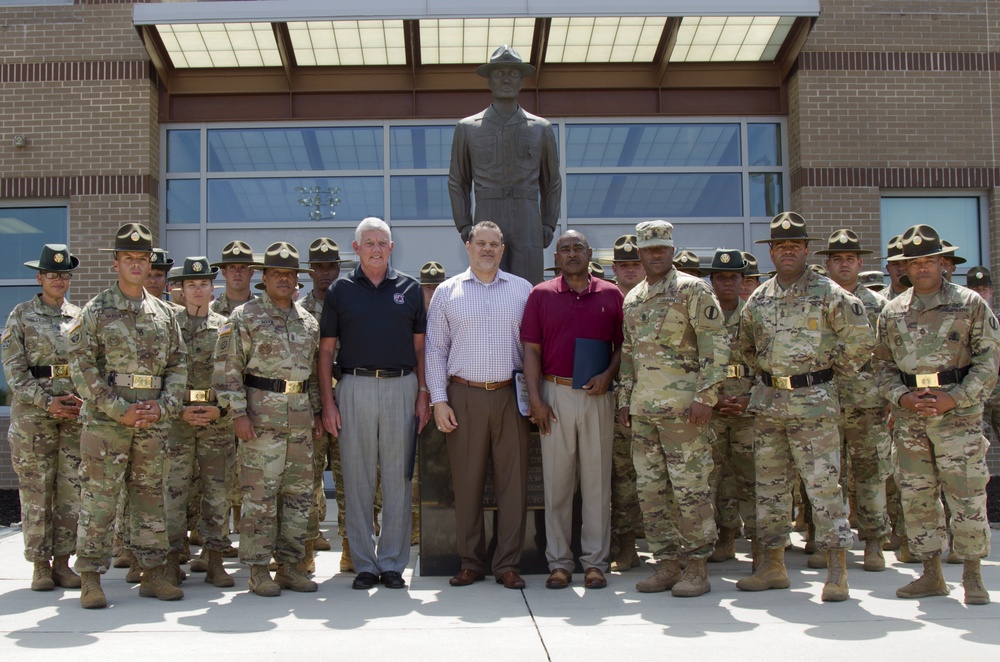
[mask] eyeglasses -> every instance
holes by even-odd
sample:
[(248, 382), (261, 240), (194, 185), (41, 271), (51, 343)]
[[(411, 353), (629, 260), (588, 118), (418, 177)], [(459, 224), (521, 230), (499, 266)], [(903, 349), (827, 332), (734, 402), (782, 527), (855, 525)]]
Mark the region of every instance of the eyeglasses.
[(55, 280), (59, 279), (66, 280), (71, 280), (73, 277), (73, 273), (69, 272), (42, 272), (43, 277), (48, 280)]

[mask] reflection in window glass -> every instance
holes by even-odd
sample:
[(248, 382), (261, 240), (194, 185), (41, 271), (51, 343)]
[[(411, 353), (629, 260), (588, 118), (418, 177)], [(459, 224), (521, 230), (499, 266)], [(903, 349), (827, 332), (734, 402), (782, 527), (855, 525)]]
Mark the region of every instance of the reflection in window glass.
[(448, 168), (454, 130), (453, 126), (402, 126), (390, 128), (390, 160), (391, 168), (408, 169), (433, 168)]
[(391, 216), (393, 221), (404, 220), (446, 220), (452, 218), (450, 199), (447, 187), (447, 176), (398, 176), (391, 178), (390, 194), (391, 200)]
[(171, 173), (185, 173), (200, 172), (200, 130), (172, 130), (167, 132), (167, 171)]
[[(208, 223), (300, 223), (316, 220), (313, 214), (318, 211), (321, 219), (331, 219), (331, 212), (335, 212), (338, 219), (353, 221), (370, 216), (384, 217), (383, 179), (379, 177), (338, 177), (287, 178), (216, 180), (208, 180)], [(314, 189), (319, 189), (320, 205), (315, 204)], [(297, 191), (298, 187), (306, 191)]]
[(610, 175), (569, 175), (567, 184), (568, 218), (631, 218), (700, 217), (742, 216), (741, 176), (736, 173), (726, 174), (632, 174)]
[(166, 217), (167, 223), (198, 223), (200, 218), (200, 180), (185, 180), (175, 179), (167, 181)]
[(781, 173), (758, 173), (749, 175), (750, 209), (750, 215), (772, 217), (783, 211), (782, 183)]
[(567, 126), (567, 167), (627, 167), (736, 166), (740, 165), (740, 137), (739, 124), (649, 124), (643, 125), (587, 124)]
[(781, 165), (781, 146), (779, 124), (748, 124), (748, 158), (750, 166), (776, 166)]
[[(45, 243), (66, 243), (67, 231), (67, 207), (58, 206), (25, 208), (15, 207), (0, 207), (0, 275), (0, 279), (33, 279), (35, 273), (22, 265), (27, 260), (37, 259)], [(71, 252), (77, 252), (70, 246)]]
[[(10, 286), (0, 287), (0, 312), (1, 318), (5, 323), (12, 309), (18, 304), (28, 300), (41, 290), (38, 285), (30, 286)], [(11, 398), (5, 375), (0, 370), (0, 406), (6, 406), (10, 404)], [(24, 272), (23, 276), (27, 278), (34, 278), (35, 272), (30, 270), (19, 263)], [(72, 283), (67, 298), (72, 301)], [(41, 248), (33, 254), (32, 259), (37, 259)], [(86, 302), (73, 301), (81, 306)]]
[(381, 127), (368, 127), (328, 128), (227, 129), (209, 130), (208, 135), (208, 172), (278, 172), (336, 170), (380, 170), (383, 166), (383, 132)]
[(880, 245), (884, 246), (892, 236), (901, 235), (910, 227), (917, 224), (932, 225), (939, 233), (942, 240), (946, 240), (960, 248), (955, 254), (966, 259), (968, 263), (960, 266), (959, 270), (963, 272), (969, 267), (982, 264), (982, 255), (980, 243), (980, 197), (882, 197), (881, 202), (881, 222), (882, 240)]

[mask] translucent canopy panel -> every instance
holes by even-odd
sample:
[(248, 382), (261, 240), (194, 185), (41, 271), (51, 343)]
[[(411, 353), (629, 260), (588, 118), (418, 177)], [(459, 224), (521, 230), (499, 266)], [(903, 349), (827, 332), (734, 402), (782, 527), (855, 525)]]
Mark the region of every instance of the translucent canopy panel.
[(203, 24), (166, 24), (157, 26), (161, 40), (175, 68), (265, 67), (282, 65), (274, 32), (270, 23), (207, 23)]
[(487, 62), (493, 50), (503, 44), (511, 45), (526, 61), (530, 55), (535, 27), (535, 18), (481, 18), (429, 19), (419, 20), (420, 48), (421, 64), (479, 64)]
[(355, 21), (326, 21), (292, 22), (287, 23), (297, 65), (304, 66), (333, 66), (400, 65), (406, 63), (403, 20), (359, 20)]
[(552, 18), (545, 56), (546, 63), (572, 63), (653, 62), (666, 22), (666, 17), (594, 17)]
[(670, 57), (670, 62), (753, 62), (774, 60), (783, 42), (794, 22), (794, 17), (763, 16), (684, 17), (679, 28), (675, 45)]

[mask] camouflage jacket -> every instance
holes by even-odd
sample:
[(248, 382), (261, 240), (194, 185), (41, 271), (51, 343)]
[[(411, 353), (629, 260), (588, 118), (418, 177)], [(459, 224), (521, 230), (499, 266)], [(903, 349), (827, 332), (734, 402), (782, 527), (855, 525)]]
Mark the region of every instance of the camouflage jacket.
[[(729, 365), (743, 365), (740, 361), (740, 355), (738, 341), (739, 324), (745, 303), (742, 299), (739, 299), (737, 306), (733, 311), (723, 311), (725, 328), (727, 334), (730, 351)], [(750, 394), (753, 383), (751, 374), (739, 377), (727, 377), (722, 384), (720, 395), (725, 396), (744, 396)], [(742, 416), (749, 416), (750, 414), (745, 412)]]
[[(806, 268), (798, 280), (782, 289), (776, 277), (770, 279), (751, 294), (742, 313), (739, 331), (739, 348), (745, 362), (757, 373), (764, 372), (783, 377), (818, 371), (832, 367), (836, 375), (853, 375), (870, 358), (875, 335), (867, 320), (861, 301), (828, 279)], [(786, 418), (840, 417), (840, 406), (835, 383), (831, 382), (787, 390), (776, 389), (759, 382), (753, 389), (748, 411)]]
[(219, 330), (227, 321), (223, 315), (209, 311), (208, 317), (196, 318), (190, 316), (185, 308), (175, 314), (187, 348), (188, 375), (187, 388), (191, 390), (202, 390), (211, 388), (214, 369), (214, 352)]
[(30, 300), (17, 305), (9, 315), (2, 337), (3, 370), (11, 395), (12, 415), (17, 415), (22, 407), (36, 407), (46, 411), (50, 405), (53, 397), (77, 392), (70, 376), (36, 378), (28, 369), (32, 366), (64, 365), (69, 363), (67, 335), (68, 329), (80, 314), (80, 308), (66, 300), (58, 310), (41, 302), (41, 294), (37, 294)]
[[(295, 302), (288, 311), (280, 308), (265, 294), (237, 308), (227, 322), (220, 327), (216, 344), (213, 383), (221, 406), (229, 408), (233, 419), (247, 414), (254, 427), (275, 429), (313, 427), (313, 414), (320, 411), (318, 384), (314, 372), (318, 360), (319, 326), (311, 314)], [(291, 381), (308, 381), (307, 393), (279, 393), (245, 386), (242, 379), (248, 374), (264, 378)]]
[(618, 393), (618, 407), (628, 407), (631, 415), (678, 417), (685, 415), (693, 400), (713, 408), (717, 402), (719, 386), (725, 377), (730, 354), (718, 301), (705, 281), (671, 269), (663, 278), (651, 286), (644, 280), (630, 291), (623, 303), (623, 341)]
[(902, 382), (900, 371), (912, 374), (933, 373), (970, 366), (970, 371), (960, 383), (941, 386), (956, 400), (955, 414), (961, 416), (982, 414), (984, 402), (996, 383), (1000, 358), (1000, 325), (986, 302), (977, 294), (966, 288), (946, 281), (939, 292), (933, 295), (926, 303), (909, 290), (886, 305), (878, 321), (878, 343), (874, 355), (879, 362), (878, 387), (883, 396), (896, 407), (900, 397), (912, 390)]
[[(213, 300), (210, 305), (211, 311), (228, 318), (232, 313), (235, 308), (247, 302), (233, 303), (224, 292)], [(255, 295), (251, 294), (250, 301), (251, 301), (257, 298)]]
[[(876, 373), (870, 360), (865, 363), (856, 375), (837, 375), (836, 381), (841, 408), (885, 408), (886, 402), (878, 391), (876, 379)], [(868, 321), (873, 331), (877, 328), (878, 318), (887, 301), (883, 296), (859, 284), (853, 293), (863, 304)]]
[[(177, 416), (182, 409), (187, 380), (186, 350), (175, 315), (166, 303), (146, 293), (136, 312), (117, 284), (99, 294), (85, 305), (78, 320), (69, 331), (70, 362), (72, 378), (84, 403), (82, 414), (84, 423), (120, 421), (132, 403), (147, 400), (156, 400), (162, 412), (161, 421)], [(164, 382), (161, 390), (129, 388), (109, 385), (107, 379), (110, 372), (127, 374), (160, 376)]]

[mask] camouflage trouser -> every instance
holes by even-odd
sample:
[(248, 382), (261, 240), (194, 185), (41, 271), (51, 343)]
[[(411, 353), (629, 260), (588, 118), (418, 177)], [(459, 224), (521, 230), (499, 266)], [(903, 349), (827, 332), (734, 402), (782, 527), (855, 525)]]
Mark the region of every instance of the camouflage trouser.
[(12, 417), (8, 437), (13, 468), (18, 476), (25, 558), (30, 562), (47, 560), (55, 556), (69, 555), (75, 552), (80, 493), (79, 471), (80, 459), (79, 450), (81, 427), (77, 420), (57, 419), (37, 407), (26, 413), (17, 406), (17, 413)]
[(713, 447), (713, 470), (709, 480), (715, 495), (716, 523), (718, 527), (738, 529), (742, 522), (745, 526), (745, 535), (752, 540), (756, 539), (756, 512), (753, 417), (748, 416), (738, 417), (713, 416), (711, 426), (715, 436)]
[[(227, 485), (231, 485), (229, 499), (230, 507), (234, 513), (239, 513), (243, 502), (243, 494), (241, 485), (240, 472), (241, 465), (238, 460), (233, 466), (229, 476), (227, 476)], [(238, 447), (239, 441), (234, 437), (234, 442)]]
[(709, 477), (713, 467), (712, 456), (713, 434), (709, 425), (698, 426), (687, 423), (686, 418), (632, 416), (633, 458), (637, 476), (637, 484), (647, 541), (654, 559), (706, 558), (712, 553), (717, 536)]
[(986, 516), (987, 501), (986, 490), (989, 476), (984, 457), (989, 444), (983, 435), (980, 418), (972, 416), (962, 417), (950, 413), (926, 419), (894, 407), (896, 419), (894, 437), (896, 444), (896, 479), (901, 495), (910, 549), (918, 558), (926, 559), (948, 550), (948, 536), (941, 496), (942, 490), (949, 506), (953, 553), (961, 560), (985, 558), (990, 552), (990, 531)]
[(612, 541), (624, 535), (642, 536), (642, 516), (636, 484), (636, 470), (633, 462), (632, 431), (616, 422), (614, 426), (614, 435), (612, 449), (611, 519), (611, 529)]
[(166, 460), (166, 506), (168, 535), (171, 551), (182, 551), (189, 526), (189, 507), (192, 493), (197, 495), (198, 525), (206, 549), (223, 550), (230, 545), (227, 523), (230, 487), (226, 481), (236, 460), (236, 449), (231, 424), (227, 421), (218, 421), (206, 427), (196, 427), (178, 419), (174, 425), (167, 443)]
[(880, 539), (888, 535), (890, 530), (885, 489), (885, 481), (891, 470), (890, 443), (884, 407), (872, 408), (846, 408), (841, 411), (840, 424), (843, 449), (849, 457), (855, 485), (859, 537), (863, 540), (874, 538)]
[(149, 429), (130, 428), (116, 423), (86, 423), (81, 436), (81, 462), (80, 466), (81, 500), (77, 539), (77, 560), (74, 566), (78, 572), (106, 572), (111, 553), (112, 525), (115, 517), (123, 480), (128, 491), (129, 507), (124, 523), (126, 541), (142, 568), (155, 568), (164, 563), (168, 547), (164, 510), (163, 479), (164, 451), (169, 423), (161, 423)]
[(241, 563), (252, 565), (268, 563), (272, 557), (280, 563), (295, 563), (304, 557), (307, 526), (313, 501), (313, 463), (312, 428), (290, 428), (278, 429), (256, 428), (256, 439), (239, 442), (239, 461), (244, 513), (241, 520), (239, 554)]
[(835, 418), (777, 418), (759, 412), (754, 420), (758, 540), (769, 548), (784, 547), (792, 525), (791, 492), (797, 472), (801, 478), (812, 509), (817, 545), (820, 550), (850, 548), (853, 541), (839, 480), (840, 466), (840, 433)]
[(326, 517), (326, 497), (323, 477), (327, 467), (331, 468), (336, 489), (336, 497), (338, 508), (338, 534), (342, 537), (347, 535), (344, 526), (345, 510), (342, 485), (342, 476), (338, 438), (324, 432), (319, 438), (313, 438), (313, 458), (314, 484), (313, 503), (307, 529), (307, 540), (314, 540), (320, 536), (319, 525)]

